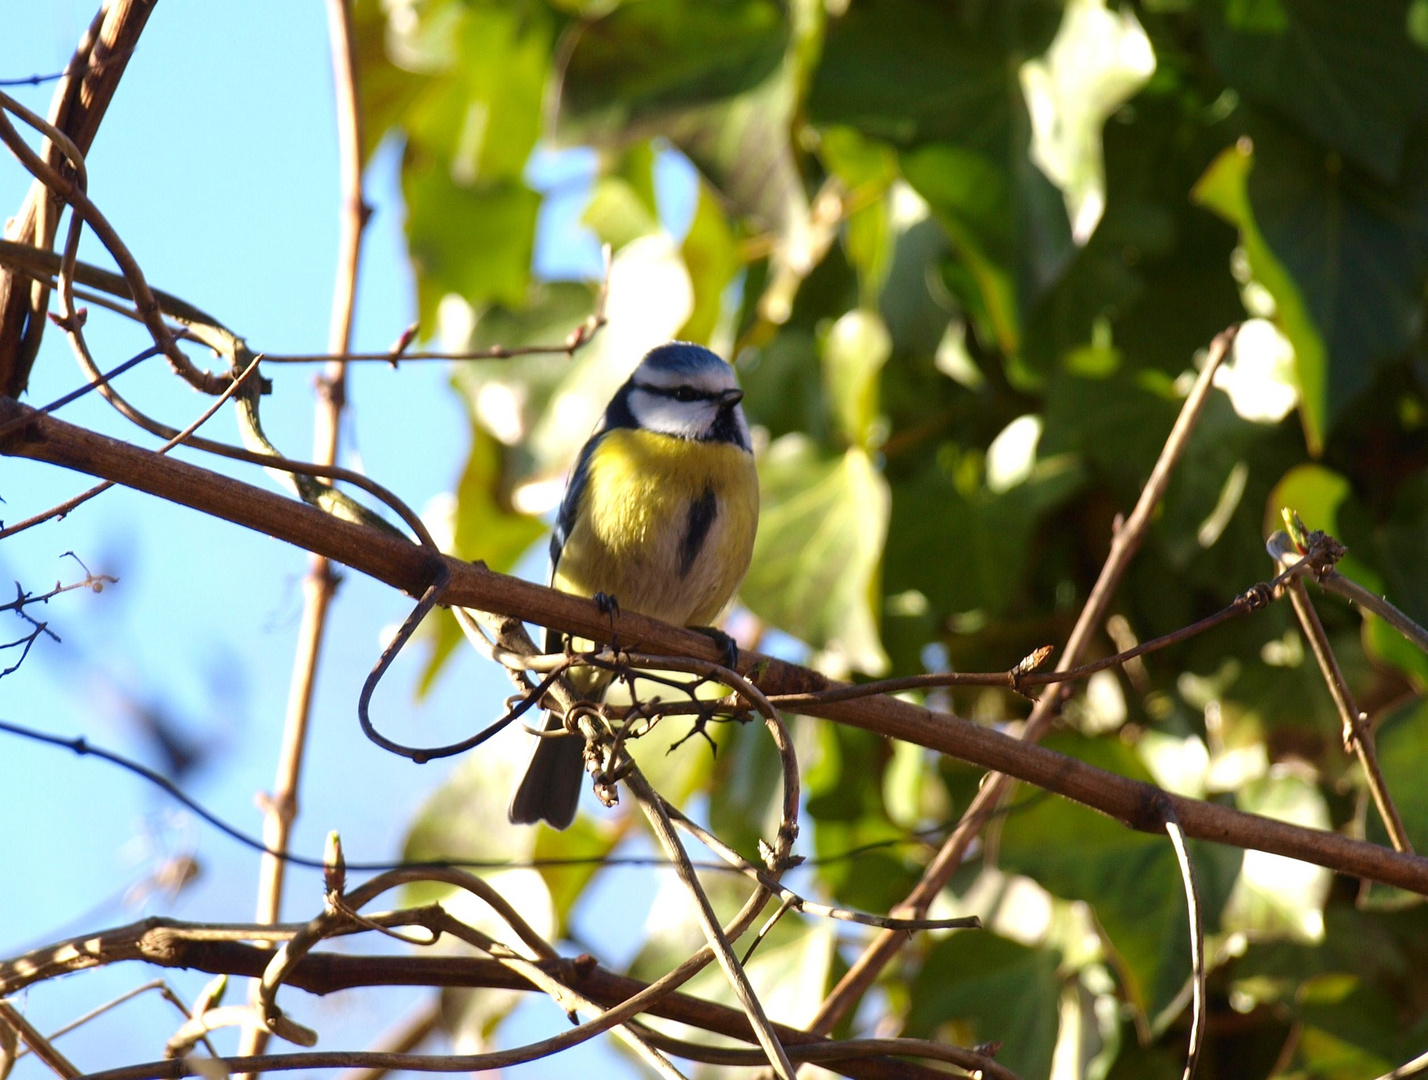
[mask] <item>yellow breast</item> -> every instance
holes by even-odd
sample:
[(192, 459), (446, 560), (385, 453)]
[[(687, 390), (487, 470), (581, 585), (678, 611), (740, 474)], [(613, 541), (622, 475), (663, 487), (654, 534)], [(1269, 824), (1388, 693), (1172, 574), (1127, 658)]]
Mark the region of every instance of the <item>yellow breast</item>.
[[(561, 590), (588, 596), (600, 591), (615, 597), (624, 608), (682, 625), (706, 625), (714, 620), (733, 595), (747, 570), (757, 524), (758, 484), (752, 455), (732, 444), (688, 441), (644, 430), (618, 429), (605, 434), (589, 460), (588, 477), (574, 526), (561, 552), (553, 584)], [(694, 506), (701, 500), (713, 510), (701, 543), (690, 545), (692, 521), (701, 517)]]

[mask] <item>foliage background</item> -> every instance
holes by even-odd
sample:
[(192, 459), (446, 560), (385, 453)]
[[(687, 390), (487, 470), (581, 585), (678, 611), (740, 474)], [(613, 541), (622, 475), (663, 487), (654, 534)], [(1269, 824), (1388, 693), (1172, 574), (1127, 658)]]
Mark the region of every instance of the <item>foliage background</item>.
[[(1420, 559), (1428, 547), (1423, 320), (1428, 201), (1428, 2), (1310, 0), (873, 2), (634, 0), (625, 2), (358, 3), (371, 178), (399, 185), (415, 308), (424, 332), (447, 346), (549, 340), (590, 310), (592, 236), (615, 247), (609, 328), (582, 357), (462, 367), (410, 412), (388, 399), (363, 431), (390, 456), (374, 476), (460, 474), (453, 498), (432, 504), (460, 555), (528, 572), (566, 466), (608, 394), (648, 345), (678, 334), (737, 358), (751, 420), (762, 429), (762, 532), (735, 630), (840, 675), (1000, 669), (1066, 633), (1175, 416), (1199, 350), (1229, 322), (1251, 321), (1118, 601), (1115, 637), (1149, 639), (1211, 612), (1272, 572), (1262, 542), (1284, 504), (1349, 544), (1346, 572), (1428, 622)], [(1000, 1058), (1025, 1076), (1155, 1077), (1179, 1074), (1186, 1031), (1184, 905), (1168, 844), (1024, 790), (944, 897), (946, 910), (982, 913), (989, 932), (918, 940), (860, 1013), (855, 1026), (1005, 1044)], [(1204, 846), (1195, 850), (1213, 933), (1210, 1040), (1202, 1075), (1375, 1077), (1428, 1045), (1428, 931), (1421, 905), (1292, 863)], [(1273, 816), (1376, 835), (1324, 688), (1283, 605), (1090, 684), (1068, 708), (1056, 747), (1120, 772)], [(798, 731), (806, 776), (805, 844), (828, 862), (804, 870), (801, 887), (881, 911), (905, 896), (937, 838), (975, 790), (975, 771), (856, 731), (807, 722)], [(463, 763), (412, 820), (407, 853), (510, 857), (643, 850), (623, 817), (592, 813), (567, 834), (505, 829), (500, 818), (512, 757), (500, 749)], [(1418, 846), (1428, 843), (1422, 657), (1333, 600), (1321, 609), (1360, 704), (1378, 721), (1385, 772)], [(753, 731), (727, 731), (718, 756), (647, 754), (663, 790), (688, 797), (721, 835), (748, 851), (769, 820), (773, 757)], [(615, 870), (584, 878), (511, 870), (501, 882), (583, 948), (607, 949), (613, 910), (653, 886)], [(780, 1019), (806, 1020), (857, 945), (820, 925), (788, 923), (758, 962)], [(500, 698), (473, 694), (474, 674), (444, 670), (457, 636), (441, 623), (412, 682), (429, 697), (411, 722), (456, 727)], [(465, 436), (423, 446), (419, 465), (380, 443), (456, 401)], [(657, 899), (632, 971), (658, 971), (690, 933)], [(487, 1036), (510, 1002), (451, 993), (446, 1011), (458, 1045)], [(1015, 723), (1016, 701), (963, 691), (937, 700), (984, 723)], [(251, 319), (209, 302), (260, 345), (272, 298)], [(350, 768), (350, 723), (322, 768)], [(577, 206), (587, 232), (541, 233)]]

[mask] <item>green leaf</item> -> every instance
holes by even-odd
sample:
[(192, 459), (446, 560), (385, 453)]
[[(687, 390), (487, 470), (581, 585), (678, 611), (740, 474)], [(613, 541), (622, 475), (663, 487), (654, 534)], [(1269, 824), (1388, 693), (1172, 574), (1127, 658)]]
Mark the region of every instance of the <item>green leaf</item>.
[(444, 296), (454, 293), (478, 309), (492, 302), (518, 308), (526, 299), (540, 196), (518, 180), (465, 186), (453, 181), (449, 168), (437, 160), (408, 160), (403, 167), (403, 194), (408, 208), (407, 235), (409, 250), (417, 281), (419, 322), (428, 335), (436, 326), (436, 307)]
[(733, 99), (673, 115), (664, 127), (666, 134), (722, 196), (732, 216), (748, 219), (756, 229), (771, 231), (782, 240), (805, 244), (809, 209), (802, 176), (788, 134), (797, 102), (793, 65), (787, 61), (762, 83)]
[(1010, 356), (1019, 351), (1022, 316), (1062, 272), (1071, 253), (1070, 230), (1059, 192), (1028, 157), (1032, 129), (1017, 74), (1020, 63), (1044, 50), (1057, 26), (1060, 4), (1027, 3), (1009, 12), (993, 6), (966, 9), (956, 16), (925, 0), (881, 0), (854, 6), (829, 25), (822, 62), (808, 94), (808, 115), (815, 124), (847, 126), (899, 148), (904, 176), (932, 206), (969, 270), (974, 294), (967, 306), (985, 321), (984, 334)]
[(1058, 27), (1061, 4), (1047, 1), (1016, 4), (1014, 9), (991, 6), (970, 6), (954, 11), (927, 0), (874, 0), (851, 5), (846, 13), (829, 22), (821, 62), (808, 93), (807, 107), (810, 120), (817, 125), (845, 125), (904, 149), (928, 143), (951, 143), (977, 148), (994, 160), (1008, 161), (1012, 115), (1021, 101), (1016, 68), (1020, 60), (1043, 53)]
[[(1396, 1018), (1399, 1008), (1391, 996), (1350, 976), (1328, 974), (1304, 983), (1296, 1012), (1304, 1027), (1296, 1060), (1305, 1067), (1309, 1075), (1327, 1080), (1350, 1080), (1381, 1075), (1391, 1070), (1404, 1051)], [(1419, 1049), (1415, 1046), (1407, 1052), (1412, 1053)]]
[[(1259, 851), (1245, 851), (1242, 871), (1224, 911), (1224, 928), (1248, 932), (1260, 941), (1277, 937), (1313, 942), (1323, 938), (1323, 910), (1332, 880), (1332, 873), (1324, 868)], [(1246, 783), (1235, 795), (1239, 810), (1323, 831), (1331, 826), (1328, 809), (1321, 793), (1312, 782), (1296, 776), (1278, 773)]]
[(892, 351), (892, 341), (886, 326), (876, 312), (855, 308), (845, 314), (831, 327), (823, 344), (822, 367), (827, 396), (837, 424), (845, 439), (854, 445), (870, 449), (876, 441), (876, 424), (878, 417), (878, 376)]
[(1248, 99), (1269, 106), (1292, 117), (1298, 125), (1389, 183), (1398, 179), (1409, 130), (1428, 116), (1428, 55), (1409, 38), (1404, 0), (1360, 0), (1348, 4), (1335, 0), (1230, 0), (1217, 18), (1218, 2), (1205, 2), (1208, 52), (1229, 83)]
[(780, 5), (771, 0), (646, 0), (624, 4), (580, 29), (563, 74), (558, 131), (570, 141), (619, 140), (627, 130), (668, 117), (672, 113), (731, 97), (758, 84), (780, 65), (788, 39), (788, 26)]
[(1153, 74), (1157, 63), (1149, 40), (1131, 10), (1109, 11), (1103, 0), (1075, 0), (1067, 4), (1060, 28), (1044, 58), (1027, 61), (1019, 71), (1033, 124), (1032, 159), (1063, 193), (1076, 242), (1083, 246), (1096, 228), (1104, 211), (1106, 192), (1102, 142), (1102, 126)]
[(549, 75), (556, 20), (539, 5), (471, 5), (445, 0), (438, 1), (383, 14), (365, 2), (355, 11), (367, 155), (394, 127), (404, 132), (411, 147), (445, 162), (459, 183), (519, 179), (542, 128), (544, 96)]
[(740, 594), (745, 604), (761, 618), (830, 655), (835, 665), (875, 674), (884, 671), (888, 663), (878, 638), (876, 598), (879, 568), (888, 522), (889, 498), (887, 484), (864, 451), (854, 446), (839, 458), (821, 458), (810, 441), (794, 434), (773, 442), (760, 462), (761, 518), (751, 568)]
[[(522, 862), (531, 858), (539, 830), (507, 822), (506, 802), (529, 752), (522, 738), (501, 736), (482, 746), (480, 754), (470, 755), (424, 803), (410, 826), (403, 850), (404, 862), (467, 860), (473, 862)], [(542, 875), (531, 868), (480, 870), (480, 874), (508, 899), (536, 931), (551, 941), (559, 930), (559, 920)], [(488, 906), (466, 890), (428, 881), (408, 886), (408, 901), (413, 904), (440, 902), (461, 919), (512, 945), (518, 945), (511, 931)]]
[(1255, 127), (1255, 162), (1247, 183), (1250, 204), (1263, 237), (1293, 277), (1328, 352), (1326, 419), (1332, 427), (1348, 404), (1368, 388), (1381, 362), (1399, 359), (1419, 336), (1423, 318), (1423, 286), (1428, 263), (1428, 147), (1420, 141), (1411, 146), (1403, 164), (1403, 180), (1394, 186), (1382, 185), (1279, 127), (1263, 124)]
[[(1066, 502), (1083, 485), (1084, 471), (1067, 455), (1040, 461), (1023, 482), (999, 493), (985, 487), (981, 455), (960, 451), (949, 442), (928, 469), (894, 484), (892, 519), (885, 569), (887, 595), (894, 595), (913, 588), (924, 595), (940, 617), (980, 610), (989, 614), (1004, 614), (1024, 587), (1034, 539), (1044, 517)], [(944, 561), (951, 542), (956, 544), (957, 573), (948, 573)]]
[(534, 829), (535, 841), (532, 857), (537, 860), (589, 859), (591, 862), (562, 866), (542, 866), (539, 871), (550, 893), (557, 917), (562, 925), (567, 924), (571, 913), (589, 883), (601, 867), (599, 860), (611, 854), (619, 834), (605, 822), (597, 822), (581, 815), (565, 830), (544, 828)]
[[(1428, 699), (1417, 697), (1391, 710), (1378, 726), (1376, 740), (1380, 765), (1386, 787), (1399, 811), (1414, 850), (1421, 851), (1428, 845), (1428, 786), (1423, 783), (1424, 762), (1428, 760)], [(1366, 837), (1376, 843), (1388, 845), (1387, 833), (1374, 805), (1369, 801), (1366, 811)]]
[(953, 1041), (968, 1045), (991, 1041), (1001, 1043), (996, 1060), (1021, 1077), (1048, 1077), (1058, 1035), (1060, 984), (1056, 974), (1060, 960), (1058, 952), (1025, 946), (985, 931), (955, 932), (932, 947), (913, 982), (905, 1035), (933, 1039), (945, 1023), (961, 1021), (970, 1025), (970, 1031)]
[(885, 776), (891, 741), (868, 732), (837, 725), (820, 723), (800, 728), (801, 740), (813, 753), (803, 753), (807, 813), (813, 822), (813, 844), (816, 855), (823, 860), (818, 869), (820, 885), (842, 904), (865, 910), (887, 910), (902, 900), (916, 883), (920, 869), (898, 842), (906, 839), (905, 829), (890, 820), (884, 800)]
[(724, 311), (724, 294), (741, 267), (737, 239), (715, 195), (707, 183), (701, 183), (694, 217), (680, 251), (694, 289), (694, 308), (678, 335), (680, 339), (710, 346)]
[(583, 223), (590, 226), (601, 240), (617, 250), (639, 237), (653, 234), (659, 230), (661, 224), (628, 181), (615, 175), (598, 180), (582, 218)]
[[(1079, 805), (1053, 799), (1032, 803), (1009, 816), (1003, 829), (1001, 860), (1005, 869), (1029, 875), (1056, 896), (1089, 902), (1117, 955), (1130, 1002), (1153, 1020), (1175, 1000), (1190, 974), (1189, 922), (1180, 870), (1168, 839), (1137, 832)], [(1203, 918), (1208, 929), (1214, 930), (1240, 865), (1241, 851), (1197, 843), (1190, 846), (1199, 881)], [(1151, 778), (1131, 748), (1117, 741), (1065, 736), (1048, 740), (1047, 745), (1122, 775), (1149, 782)]]
[(820, 143), (820, 155), (830, 171), (840, 179), (847, 189), (846, 204), (857, 207), (848, 216), (844, 238), (849, 260), (858, 270), (861, 297), (865, 306), (873, 306), (881, 294), (891, 266), (895, 240), (887, 198), (888, 191), (899, 175), (897, 154), (886, 144), (865, 137), (850, 127), (833, 127), (823, 132)]
[(1192, 190), (1192, 198), (1238, 228), (1254, 280), (1267, 289), (1275, 303), (1274, 321), (1293, 346), (1306, 443), (1315, 456), (1321, 451), (1329, 420), (1328, 381), (1326, 347), (1301, 288), (1266, 240), (1255, 215), (1248, 192), (1248, 179), (1254, 163), (1253, 145), (1246, 139), (1223, 151)]
[(718, 725), (717, 738), (720, 752), (712, 764), (711, 790), (718, 792), (718, 798), (711, 798), (708, 812), (710, 828), (724, 841), (745, 857), (757, 861), (759, 840), (771, 841), (778, 827), (782, 805), (782, 774), (779, 754), (762, 723), (755, 720), (746, 723)]
[[(547, 526), (540, 518), (515, 511), (510, 505), (506, 473), (507, 450), (478, 423), (472, 422), (472, 448), (456, 490), (451, 525), (451, 542), (446, 552), (467, 561), (481, 561), (497, 572), (509, 573), (534, 542), (546, 534)], [(431, 649), (418, 684), (418, 696), (424, 695), (464, 636), (453, 616), (443, 608), (438, 614), (437, 628)]]

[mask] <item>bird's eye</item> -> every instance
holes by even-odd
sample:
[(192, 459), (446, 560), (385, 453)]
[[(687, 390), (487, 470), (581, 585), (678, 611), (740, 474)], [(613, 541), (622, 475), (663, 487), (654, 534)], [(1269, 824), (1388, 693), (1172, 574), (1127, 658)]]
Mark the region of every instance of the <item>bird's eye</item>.
[(682, 402), (689, 402), (697, 400), (702, 396), (696, 388), (687, 385), (678, 387), (673, 391), (673, 395), (676, 400)]

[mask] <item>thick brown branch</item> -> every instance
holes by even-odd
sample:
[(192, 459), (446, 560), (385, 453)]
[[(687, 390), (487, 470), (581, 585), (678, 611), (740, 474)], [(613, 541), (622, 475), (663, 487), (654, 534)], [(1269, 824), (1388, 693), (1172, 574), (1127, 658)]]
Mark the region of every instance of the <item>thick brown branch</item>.
[[(89, 150), (156, 0), (106, 0), (81, 40), (53, 99), (48, 119), (71, 138), (82, 154)], [(33, 294), (30, 279), (0, 266), (0, 391), (14, 396), (24, 391), (44, 323), (47, 290), (37, 285)], [(44, 184), (36, 180), (8, 235), (21, 243), (47, 248), (52, 244), (59, 218), (59, 202), (49, 195)], [(46, 159), (57, 166), (60, 155), (50, 154)], [(37, 225), (43, 217), (43, 236), (37, 236)], [(41, 214), (41, 202), (49, 203)]]
[[(893, 698), (874, 698), (810, 706), (808, 713), (914, 743), (1026, 781), (1089, 806), (1144, 832), (1161, 832), (1159, 801), (1168, 798), (1187, 836), (1278, 854), (1428, 895), (1428, 860), (1336, 834), (1275, 821), (1212, 803), (1180, 797), (962, 720)], [(106, 478), (315, 551), (415, 596), (435, 575), (430, 555), (414, 544), (193, 465), (165, 457), (33, 412), (16, 402), (0, 399), (0, 424), (26, 414), (34, 418), (0, 440), (0, 453), (49, 462)], [(528, 620), (600, 642), (616, 634), (622, 647), (719, 662), (719, 649), (707, 636), (624, 611), (611, 620), (595, 603), (454, 559), (444, 560), (452, 579), (445, 595), (450, 604)], [(828, 681), (816, 672), (753, 653), (742, 653), (739, 668), (766, 694), (824, 688)]]
[[(237, 937), (258, 930), (248, 926), (204, 926), (155, 917), (120, 928), (75, 939), (0, 966), (0, 994), (10, 994), (41, 980), (110, 963), (137, 960), (164, 967), (260, 977), (272, 959), (272, 951), (237, 941)], [(320, 996), (366, 986), (414, 986), (486, 988), (539, 992), (539, 988), (495, 958), (411, 955), (372, 956), (316, 951), (305, 954), (284, 977), (285, 984)], [(540, 969), (606, 1008), (614, 1007), (644, 990), (648, 983), (603, 969), (587, 957), (534, 961)], [(675, 991), (651, 1004), (648, 1013), (752, 1044), (756, 1038), (743, 1012)], [(939, 1073), (886, 1058), (862, 1058), (824, 1064), (852, 1077), (879, 1080), (901, 1077), (933, 1077)], [(786, 1046), (807, 1045), (825, 1040), (791, 1027), (774, 1023), (773, 1028)], [(293, 927), (261, 931), (292, 936)]]

